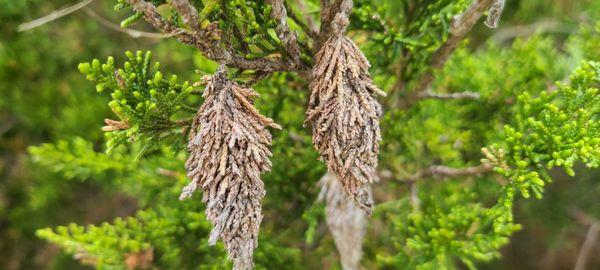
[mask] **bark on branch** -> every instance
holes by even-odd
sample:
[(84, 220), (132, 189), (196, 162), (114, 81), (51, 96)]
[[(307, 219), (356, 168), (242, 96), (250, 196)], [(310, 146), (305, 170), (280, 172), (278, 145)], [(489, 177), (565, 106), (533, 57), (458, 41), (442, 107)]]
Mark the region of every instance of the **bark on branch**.
[(600, 230), (600, 223), (593, 223), (588, 230), (585, 240), (579, 252), (574, 270), (585, 270), (587, 262), (591, 254), (592, 254), (593, 248), (597, 240)]
[(425, 91), (430, 87), (434, 77), (434, 71), (441, 69), (451, 55), (481, 17), (486, 10), (495, 0), (474, 0), (472, 4), (459, 16), (454, 19), (450, 31), (450, 36), (434, 54), (429, 62), (430, 69), (421, 77), (415, 89), (416, 92)]
[(172, 0), (172, 4), (181, 16), (184, 23), (192, 30), (197, 33), (203, 32), (199, 24), (199, 18), (197, 10), (186, 0)]
[(282, 42), (286, 50), (286, 52), (292, 59), (296, 67), (302, 65), (301, 58), (300, 60), (301, 53), (296, 33), (292, 32), (287, 22), (287, 11), (285, 6), (282, 0), (272, 0), (272, 10), (271, 15), (277, 23), (275, 30), (278, 37)]
[(146, 32), (127, 28), (123, 28), (120, 26), (111, 22), (111, 21), (103, 17), (97, 13), (92, 9), (88, 7), (84, 7), (82, 10), (92, 19), (96, 21), (100, 24), (110, 29), (115, 31), (124, 33), (128, 35), (133, 38), (141, 38), (139, 37), (158, 39), (168, 38), (172, 37), (172, 35), (161, 33)]
[(195, 47), (199, 50), (208, 58), (230, 67), (245, 69), (259, 70), (267, 72), (284, 71), (290, 71), (297, 70), (295, 66), (286, 61), (279, 59), (260, 58), (249, 60), (237, 54), (231, 46), (227, 44), (222, 44), (220, 37), (221, 33), (216, 24), (212, 24), (204, 29), (200, 28), (198, 21), (198, 13), (188, 0), (174, 0), (173, 5), (181, 15), (184, 22), (192, 31), (181, 29), (169, 22), (164, 20), (158, 12), (156, 7), (152, 4), (143, 0), (128, 0), (128, 2), (136, 12), (143, 13), (145, 20), (156, 28), (164, 32), (172, 35), (179, 41), (185, 44)]
[(90, 4), (94, 0), (85, 0), (55, 11), (47, 15), (32, 21), (25, 23), (20, 24), (17, 30), (20, 32), (27, 31), (42, 25), (53, 21), (67, 15), (72, 13)]
[(482, 165), (470, 167), (462, 168), (454, 168), (445, 166), (435, 165), (420, 171), (403, 180), (406, 182), (415, 182), (422, 178), (431, 176), (436, 177), (448, 178), (478, 175), (493, 171), (492, 170), (492, 166), (488, 164), (482, 164)]
[[(460, 15), (455, 17), (450, 29), (450, 35), (446, 41), (442, 44), (432, 56), (428, 64), (428, 70), (418, 79), (414, 88), (407, 96), (404, 102), (400, 104), (401, 107), (406, 108), (410, 107), (421, 99), (420, 97), (425, 95), (433, 82), (434, 78), (434, 73), (442, 68), (445, 64), (450, 56), (456, 49), (462, 40), (464, 39), (484, 13), (495, 0), (473, 0), (472, 4)], [(395, 91), (399, 91), (402, 89), (392, 89)], [(430, 97), (437, 98), (436, 96), (432, 96)]]
[(318, 51), (325, 42), (330, 37), (334, 34), (333, 27), (333, 22), (337, 14), (344, 12), (349, 17), (353, 4), (353, 0), (321, 0), (321, 13), (320, 11), (321, 23), (319, 37), (316, 41), (315, 51)]
[(598, 237), (600, 233), (600, 221), (593, 217), (578, 209), (571, 209), (571, 215), (581, 224), (589, 226), (584, 242), (581, 247), (573, 270), (582, 270), (586, 269), (587, 262), (590, 256), (593, 252), (594, 245), (596, 244)]
[[(170, 23), (164, 20), (154, 5), (143, 0), (128, 0), (128, 2), (132, 7), (134, 11), (144, 14), (144, 19), (156, 28), (160, 30), (165, 33), (173, 35), (177, 40), (185, 44), (195, 47), (204, 52), (208, 50), (210, 46), (203, 40), (198, 38), (193, 34)], [(207, 55), (214, 59), (217, 56), (211, 55)]]
[(449, 93), (437, 93), (430, 91), (426, 91), (419, 93), (419, 96), (417, 96), (418, 101), (419, 100), (424, 99), (439, 99), (443, 100), (456, 99), (479, 99), (480, 97), (479, 93), (466, 91), (465, 92)]

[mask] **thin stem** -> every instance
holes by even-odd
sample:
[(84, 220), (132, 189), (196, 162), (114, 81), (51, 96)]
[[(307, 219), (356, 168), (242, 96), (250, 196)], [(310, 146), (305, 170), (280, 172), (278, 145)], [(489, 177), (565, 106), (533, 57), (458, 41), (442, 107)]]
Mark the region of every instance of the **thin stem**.
[(462, 168), (454, 168), (445, 166), (435, 165), (429, 167), (423, 170), (419, 171), (411, 176), (402, 181), (409, 182), (415, 182), (423, 178), (433, 176), (433, 177), (452, 178), (484, 174), (492, 171), (492, 166), (488, 164), (482, 164), (482, 165), (470, 167)]
[(590, 225), (583, 244), (580, 249), (575, 265), (574, 270), (582, 270), (586, 269), (586, 265), (589, 258), (592, 253), (593, 249), (598, 237), (600, 230), (600, 224), (597, 222), (595, 222)]
[[(473, 0), (472, 4), (460, 15), (455, 17), (450, 29), (450, 36), (434, 53), (428, 63), (428, 68), (422, 76), (417, 79), (414, 88), (399, 105), (404, 108), (409, 108), (421, 99), (420, 96), (427, 92), (434, 80), (434, 73), (442, 68), (445, 64), (450, 56), (456, 49), (462, 40), (464, 39), (494, 0)], [(397, 92), (402, 90), (404, 83), (398, 73), (397, 84), (390, 91), (390, 96), (397, 96)]]
[(292, 59), (295, 65), (299, 66), (303, 64), (300, 59), (301, 53), (300, 48), (298, 44), (298, 39), (295, 33), (291, 31), (287, 22), (287, 11), (285, 6), (282, 0), (272, 0), (272, 8), (271, 17), (275, 20), (277, 24), (275, 30), (278, 37), (282, 42), (285, 49), (287, 53)]
[(414, 212), (419, 212), (420, 210), (420, 200), (418, 196), (418, 187), (416, 182), (407, 182), (408, 187), (410, 192), (409, 203), (411, 205), (413, 213)]
[(452, 53), (453, 53), (460, 43), (468, 34), (476, 23), (482, 16), (486, 9), (491, 5), (494, 0), (474, 0), (473, 2), (459, 17), (455, 18), (450, 31), (451, 35), (433, 55), (429, 62), (429, 69), (418, 81), (417, 85), (414, 90), (416, 92), (426, 91), (432, 84), (434, 77), (434, 72), (442, 68)]
[(261, 70), (266, 72), (285, 71), (297, 71), (299, 68), (292, 65), (287, 61), (276, 59), (261, 58), (249, 60), (235, 53), (235, 50), (230, 46), (226, 44), (222, 44), (218, 39), (214, 39), (214, 35), (222, 35), (216, 24), (211, 24), (205, 29), (199, 29), (197, 25), (197, 14), (193, 15), (195, 8), (186, 0), (179, 0), (175, 6), (186, 23), (194, 31), (192, 32), (182, 29), (163, 19), (154, 5), (143, 0), (128, 0), (128, 2), (133, 8), (137, 12), (143, 13), (145, 20), (158, 29), (166, 33), (172, 34), (178, 40), (183, 43), (194, 47), (199, 50), (208, 58), (231, 67), (246, 69)]
[(471, 92), (467, 91), (463, 92), (451, 93), (435, 93), (431, 91), (427, 91), (420, 93), (418, 97), (417, 98), (418, 100), (425, 99), (439, 99), (443, 100), (456, 99), (479, 99), (480, 97), (479, 93)]
[(118, 25), (111, 22), (105, 18), (95, 12), (90, 8), (86, 7), (82, 9), (88, 16), (102, 25), (112, 30), (119, 32), (124, 33), (134, 38), (141, 38), (139, 37), (159, 39), (168, 38), (173, 36), (172, 34), (156, 33), (140, 31), (132, 29), (127, 28), (123, 28)]
[[(314, 22), (313, 21), (311, 25), (312, 18), (310, 16), (304, 15), (308, 22), (308, 24), (303, 22), (298, 15), (287, 5), (286, 4), (286, 8), (288, 11), (288, 15), (311, 39), (315, 40), (318, 39), (319, 35), (318, 30), (314, 24)], [(300, 8), (302, 9), (304, 6), (303, 7), (303, 2), (300, 0), (301, 1), (297, 1)]]
[(172, 5), (178, 12), (180, 14), (183, 21), (190, 29), (197, 33), (202, 31), (199, 22), (199, 18), (198, 13), (194, 6), (190, 4), (190, 2), (186, 0), (172, 0)]
[(84, 0), (73, 5), (65, 7), (61, 9), (54, 11), (47, 15), (32, 21), (18, 25), (18, 31), (20, 32), (27, 31), (40, 26), (49, 22), (51, 22), (62, 17), (74, 12), (90, 4), (93, 0)]

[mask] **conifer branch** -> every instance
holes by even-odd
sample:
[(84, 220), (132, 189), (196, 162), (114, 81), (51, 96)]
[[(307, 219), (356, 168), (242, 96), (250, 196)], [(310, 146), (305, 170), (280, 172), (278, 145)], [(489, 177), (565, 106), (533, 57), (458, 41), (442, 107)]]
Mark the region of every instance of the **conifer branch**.
[(451, 178), (484, 174), (492, 171), (492, 166), (488, 164), (481, 164), (483, 165), (461, 168), (454, 168), (445, 166), (435, 165), (429, 167), (416, 173), (409, 177), (404, 179), (403, 181), (408, 182), (415, 182), (423, 178), (432, 176), (434, 177)]
[(199, 23), (199, 18), (197, 10), (191, 5), (189, 1), (185, 0), (172, 0), (172, 4), (181, 16), (184, 23), (195, 33), (200, 33), (202, 30)]
[(142, 0), (128, 0), (128, 2), (133, 8), (137, 12), (143, 13), (145, 20), (158, 29), (166, 33), (172, 34), (178, 40), (183, 43), (194, 47), (201, 51), (206, 57), (230, 67), (245, 69), (259, 70), (269, 72), (298, 70), (287, 61), (264, 58), (252, 59), (250, 60), (237, 54), (231, 46), (220, 42), (221, 32), (218, 28), (217, 24), (213, 23), (204, 29), (199, 29), (197, 13), (192, 5), (186, 0), (178, 0), (174, 5), (186, 23), (195, 32), (190, 32), (184, 29), (181, 29), (169, 22), (163, 19), (153, 4)]
[(272, 7), (271, 16), (277, 23), (275, 30), (279, 39), (281, 40), (285, 48), (287, 54), (292, 58), (293, 62), (296, 66), (303, 65), (300, 58), (301, 54), (300, 48), (298, 44), (298, 40), (297, 36), (295, 32), (291, 31), (287, 22), (287, 11), (285, 6), (282, 0), (272, 0)]
[(586, 269), (587, 262), (591, 253), (592, 255), (593, 248), (597, 241), (598, 237), (600, 233), (600, 221), (577, 208), (573, 208), (569, 210), (571, 216), (581, 224), (589, 227), (584, 241), (579, 251), (574, 268), (574, 270), (582, 270)]
[(411, 181), (413, 182), (407, 182), (408, 188), (410, 193), (409, 198), (409, 203), (411, 207), (413, 212), (417, 212), (420, 211), (421, 207), (420, 208), (421, 202), (418, 196), (418, 187), (416, 183), (417, 182)]
[(72, 13), (90, 4), (93, 0), (85, 0), (74, 4), (54, 11), (47, 15), (32, 21), (26, 23), (20, 24), (17, 28), (19, 32), (27, 31), (33, 29), (49, 22), (51, 22), (62, 17)]
[(499, 20), (504, 8), (505, 2), (505, 0), (495, 0), (490, 6), (488, 11), (488, 15), (484, 23), (487, 27), (492, 28), (496, 28), (498, 25)]
[(593, 248), (596, 244), (600, 233), (600, 221), (579, 209), (575, 208), (570, 209), (570, 214), (581, 224), (589, 227), (586, 236), (577, 256), (576, 262), (573, 270), (582, 270), (586, 269), (586, 266), (590, 256), (593, 252)]
[(83, 10), (88, 16), (102, 25), (112, 30), (126, 34), (133, 38), (141, 38), (139, 37), (149, 38), (160, 39), (172, 37), (174, 35), (162, 33), (157, 33), (141, 31), (127, 28), (123, 28), (119, 25), (115, 24), (103, 17), (98, 14), (92, 9), (88, 7), (84, 7)]
[(426, 91), (430, 86), (434, 78), (433, 72), (442, 68), (450, 56), (455, 50), (461, 42), (471, 30), (475, 24), (494, 0), (474, 0), (472, 4), (459, 16), (454, 19), (450, 31), (450, 35), (446, 41), (442, 45), (433, 55), (429, 62), (429, 69), (418, 81), (415, 92)]
[(413, 212), (417, 212), (421, 210), (421, 204), (420, 200), (418, 196), (418, 188), (417, 181), (424, 178), (434, 176), (432, 177), (453, 178), (477, 175), (487, 173), (492, 171), (493, 167), (488, 164), (482, 164), (482, 165), (463, 168), (454, 168), (445, 166), (435, 165), (431, 166), (428, 168), (420, 171), (402, 180), (408, 185), (409, 193), (409, 204), (411, 205)]
[(183, 29), (180, 29), (176, 26), (164, 20), (158, 12), (157, 8), (152, 4), (143, 0), (128, 0), (128, 2), (132, 7), (134, 11), (144, 14), (144, 19), (156, 28), (164, 32), (169, 34), (173, 34), (179, 41), (185, 44), (190, 45), (199, 49), (203, 51), (207, 50), (209, 46), (202, 40), (197, 38), (197, 37)]
[(104, 119), (105, 126), (102, 127), (101, 130), (108, 132), (119, 130), (124, 130), (130, 128), (130, 125), (125, 121), (120, 121), (109, 119)]
[(418, 100), (423, 99), (439, 99), (443, 100), (456, 99), (479, 99), (480, 97), (479, 93), (466, 91), (465, 92), (449, 93), (436, 93), (432, 91), (428, 90), (419, 94), (417, 98)]
[(333, 27), (333, 22), (336, 15), (342, 13), (346, 14), (346, 18), (348, 17), (351, 11), (353, 4), (352, 0), (321, 0), (321, 11), (320, 15), (321, 19), (321, 23), (318, 40), (316, 42), (315, 50), (319, 50), (321, 46), (325, 43), (325, 41), (335, 34)]
[[(319, 37), (318, 29), (315, 24), (311, 16), (307, 15), (302, 15), (306, 18), (307, 22), (308, 23), (304, 23), (300, 17), (290, 8), (286, 5), (288, 12), (288, 16), (305, 32), (308, 36), (314, 40), (317, 40)], [(305, 14), (305, 3), (301, 0), (296, 1), (301, 13)]]
[[(422, 76), (416, 80), (416, 84), (413, 90), (407, 96), (400, 106), (406, 108), (410, 107), (421, 99), (420, 96), (425, 95), (433, 82), (434, 78), (434, 73), (442, 68), (450, 56), (456, 49), (460, 43), (467, 35), (488, 8), (495, 0), (473, 0), (472, 4), (460, 15), (455, 17), (450, 29), (450, 35), (447, 39), (436, 51), (432, 56), (428, 63), (428, 68)], [(400, 91), (401, 83), (397, 83), (391, 91)]]

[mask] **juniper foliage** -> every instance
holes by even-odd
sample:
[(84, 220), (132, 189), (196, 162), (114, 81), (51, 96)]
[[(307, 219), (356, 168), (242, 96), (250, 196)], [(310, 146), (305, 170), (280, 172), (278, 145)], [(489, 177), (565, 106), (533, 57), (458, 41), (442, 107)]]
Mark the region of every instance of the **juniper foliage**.
[[(220, 63), (228, 68), (230, 84), (261, 93), (251, 104), (283, 127), (272, 134), (272, 172), (261, 176), (266, 192), (263, 204), (253, 203), (263, 214), (259, 236), (255, 230), (249, 233), (258, 243), (253, 258), (256, 269), (351, 269), (357, 264), (366, 269), (448, 269), (509, 267), (511, 249), (522, 240), (512, 237), (516, 230), (534, 228), (533, 216), (543, 219), (551, 209), (578, 207), (597, 217), (599, 211), (588, 203), (598, 191), (594, 176), (600, 154), (598, 111), (599, 60), (598, 5), (585, 6), (590, 21), (569, 22), (569, 37), (542, 34), (493, 42), (495, 30), (482, 26), (487, 14), (488, 24), (494, 26), (503, 2), (505, 9), (498, 24), (500, 28), (530, 21), (532, 9), (544, 14), (578, 17), (544, 1), (529, 1), (516, 6), (514, 1), (421, 1), (356, 0), (351, 11), (346, 37), (333, 37), (352, 51), (351, 60), (360, 64), (358, 76), (344, 78), (350, 83), (369, 82), (368, 105), (377, 103), (374, 89), (381, 89), (389, 95), (381, 100), (382, 107), (380, 151), (376, 171), (382, 181), (371, 185), (374, 202), (373, 214), (368, 220), (360, 210), (347, 217), (341, 209), (352, 209), (347, 196), (328, 191), (325, 202), (316, 202), (320, 187), (317, 183), (328, 169), (314, 149), (310, 130), (302, 127), (310, 98), (311, 68), (329, 65), (316, 55), (332, 34), (327, 32), (339, 1), (176, 1), (117, 1), (115, 8), (124, 19), (121, 26), (142, 29), (145, 20), (170, 37), (148, 45), (164, 66), (154, 63), (150, 52), (119, 53), (120, 48), (143, 47), (128, 37), (113, 47), (77, 57), (65, 55), (66, 84), (79, 89), (93, 89), (73, 73), (74, 61), (114, 54), (104, 64), (97, 60), (78, 65), (81, 73), (96, 84), (96, 91), (71, 91), (63, 95), (73, 98), (63, 108), (31, 106), (31, 95), (19, 95), (21, 87), (32, 91), (30, 78), (55, 78), (60, 75), (51, 68), (40, 69), (37, 64), (48, 56), (31, 46), (17, 49), (33, 38), (15, 34), (0, 49), (1, 85), (9, 94), (0, 104), (23, 119), (25, 134), (57, 134), (32, 138), (36, 145), (42, 138), (56, 142), (30, 147), (32, 173), (45, 174), (21, 193), (24, 206), (15, 208), (10, 222), (23, 225), (29, 219), (53, 216), (27, 227), (39, 229), (37, 235), (59, 246), (79, 262), (101, 269), (220, 269), (233, 267), (227, 256), (228, 243), (209, 246), (210, 231), (214, 229), (210, 209), (197, 200), (177, 201), (181, 189), (190, 181), (185, 172), (188, 138), (210, 121), (193, 121), (199, 107), (212, 101), (198, 94), (211, 88), (179, 80), (200, 81), (200, 75), (213, 74)], [(85, 202), (89, 186), (107, 197), (91, 197), (94, 206), (116, 202), (118, 213), (103, 213), (99, 219), (63, 217), (50, 209), (67, 197), (73, 205)], [(482, 9), (466, 41), (454, 38), (456, 21), (476, 3), (495, 3)], [(352, 230), (365, 238), (346, 242), (334, 225), (348, 219), (359, 225)], [(52, 85), (35, 98), (51, 105), (65, 86)], [(559, 229), (580, 230), (585, 227), (574, 221), (558, 224)], [(559, 167), (579, 179), (566, 181), (552, 167)], [(542, 199), (517, 203), (517, 193)], [(573, 190), (589, 192), (575, 198), (564, 195)], [(13, 55), (20, 55), (20, 69), (14, 69)], [(47, 37), (41, 45), (50, 50), (54, 41)], [(41, 29), (35, 35), (52, 36), (57, 33)], [(567, 250), (568, 244), (543, 243)], [(554, 191), (550, 179), (565, 187)], [(361, 262), (347, 258), (362, 252)], [(73, 264), (63, 257), (57, 267)], [(83, 225), (57, 226), (74, 220)], [(64, 51), (89, 46), (77, 43)], [(17, 73), (14, 85), (4, 82)], [(99, 30), (87, 25), (83, 34)], [(92, 44), (106, 43), (95, 35)], [(573, 220), (566, 213), (556, 219)], [(370, 120), (380, 117), (373, 109)], [(0, 203), (0, 213), (10, 210)], [(448, 51), (450, 58), (437, 62)], [(57, 115), (48, 120), (41, 115)], [(432, 79), (423, 85), (424, 76)]]
[(144, 144), (150, 148), (163, 143), (174, 145), (180, 137), (181, 131), (180, 127), (190, 123), (185, 121), (175, 121), (173, 116), (180, 112), (194, 112), (193, 108), (185, 104), (186, 99), (190, 94), (193, 88), (188, 82), (178, 83), (177, 76), (173, 75), (169, 78), (164, 78), (159, 69), (160, 63), (152, 63), (152, 52), (137, 51), (135, 55), (129, 51), (125, 54), (128, 60), (123, 64), (123, 68), (115, 69), (114, 57), (109, 57), (106, 63), (100, 64), (99, 60), (95, 59), (90, 63), (83, 63), (78, 66), (80, 72), (85, 75), (88, 80), (95, 82), (97, 92), (103, 92), (105, 89), (111, 91), (111, 100), (108, 105), (120, 120), (105, 120), (106, 126), (102, 129), (108, 133), (107, 149), (109, 153), (113, 148), (130, 140), (143, 140), (148, 142)]
[(493, 164), (495, 171), (504, 175), (508, 180), (508, 184), (504, 186), (497, 205), (493, 210), (496, 217), (495, 227), (498, 231), (502, 225), (513, 223), (512, 208), (515, 193), (519, 192), (524, 198), (529, 198), (531, 193), (537, 198), (541, 198), (544, 184), (552, 180), (547, 171), (555, 167), (562, 167), (568, 175), (575, 176), (573, 165), (579, 161), (591, 168), (597, 168), (600, 164), (600, 139), (596, 136), (600, 133), (597, 115), (600, 110), (600, 96), (598, 88), (600, 84), (600, 65), (596, 62), (583, 62), (569, 77), (569, 84), (558, 83), (555, 91), (544, 91), (534, 98), (527, 92), (520, 94), (515, 105), (514, 125), (504, 126), (504, 140), (506, 149), (496, 146), (482, 149), (486, 157), (483, 161)]

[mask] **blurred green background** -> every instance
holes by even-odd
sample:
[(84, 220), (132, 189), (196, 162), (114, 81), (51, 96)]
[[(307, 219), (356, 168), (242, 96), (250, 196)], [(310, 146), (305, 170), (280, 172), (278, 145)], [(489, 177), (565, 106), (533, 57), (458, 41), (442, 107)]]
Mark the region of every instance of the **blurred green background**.
[[(17, 32), (18, 25), (48, 14), (74, 1), (0, 0), (0, 255), (0, 269), (86, 269), (72, 255), (36, 236), (37, 229), (73, 223), (82, 225), (95, 224), (134, 214), (137, 209), (151, 205), (155, 197), (137, 198), (119, 188), (120, 172), (89, 169), (84, 160), (77, 159), (77, 151), (94, 150), (99, 152), (104, 150), (103, 119), (112, 117), (107, 96), (96, 93), (94, 87), (77, 69), (78, 63), (113, 56), (122, 63), (124, 51), (150, 50), (163, 69), (186, 80), (197, 81), (201, 76), (194, 71), (215, 68), (193, 49), (170, 39), (135, 37), (113, 29), (126, 15), (113, 11), (114, 1), (95, 1), (87, 8), (28, 31)], [(449, 64), (445, 72), (454, 76), (454, 81), (444, 76), (435, 83), (450, 88), (462, 87), (468, 89), (470, 80), (479, 76), (494, 78), (509, 76), (495, 57), (504, 57), (516, 73), (525, 69), (539, 68), (549, 87), (556, 80), (565, 77), (581, 59), (600, 61), (600, 23), (600, 0), (508, 0), (499, 28), (491, 30), (479, 24), (470, 35), (470, 41)], [(275, 143), (299, 146), (296, 150), (280, 151), (274, 162), (274, 171), (265, 181), (270, 193), (281, 198), (268, 200), (267, 205), (280, 205), (287, 210), (265, 214), (279, 218), (264, 225), (260, 234), (277, 235), (285, 245), (295, 247), (294, 256), (308, 269), (329, 269), (336, 264), (335, 252), (323, 226), (310, 227), (315, 215), (311, 204), (319, 190), (314, 186), (325, 168), (314, 161), (316, 155), (310, 145), (308, 134), (301, 126), (306, 95), (295, 90), (280, 89), (269, 93), (260, 91), (268, 99), (273, 95), (285, 96), (283, 104), (262, 104), (260, 108), (272, 115), (283, 108), (286, 112), (275, 118), (294, 126), (275, 138)], [(579, 166), (575, 179), (557, 171), (553, 183), (548, 186), (543, 199), (520, 201), (515, 206), (515, 219), (523, 226), (502, 249), (502, 258), (480, 265), (480, 269), (572, 269), (588, 228), (574, 217), (572, 209), (585, 209), (587, 214), (600, 217), (600, 173)], [(378, 268), (373, 260), (377, 253), (377, 240), (365, 247), (365, 269)], [(60, 158), (62, 162), (45, 162), (44, 155), (50, 155), (48, 150), (27, 149), (32, 146), (63, 141), (52, 149), (51, 161)], [(600, 269), (600, 243), (596, 243), (593, 253), (588, 262), (588, 269)], [(366, 55), (371, 59), (376, 70), (383, 60), (376, 60), (377, 50), (366, 48)], [(509, 81), (503, 83), (509, 93), (529, 86)], [(317, 241), (309, 244), (305, 240), (305, 230), (316, 229)], [(415, 117), (414, 123), (403, 125), (403, 129), (429, 124)], [(154, 187), (169, 188), (169, 178), (165, 177)], [(384, 226), (376, 222), (369, 234), (376, 235)], [(141, 23), (134, 28), (149, 32), (156, 32), (150, 27)], [(280, 227), (287, 227), (290, 231), (267, 233)], [(407, 194), (399, 186), (395, 195)], [(286, 83), (286, 78), (281, 76), (276, 83)], [(286, 167), (286, 163), (294, 163), (292, 171)], [(166, 165), (178, 170), (178, 163)], [(444, 129), (434, 123), (430, 128)], [(394, 10), (390, 9), (387, 16), (393, 16)], [(66, 164), (76, 168), (65, 169)], [(476, 121), (477, 115), (469, 115)]]

